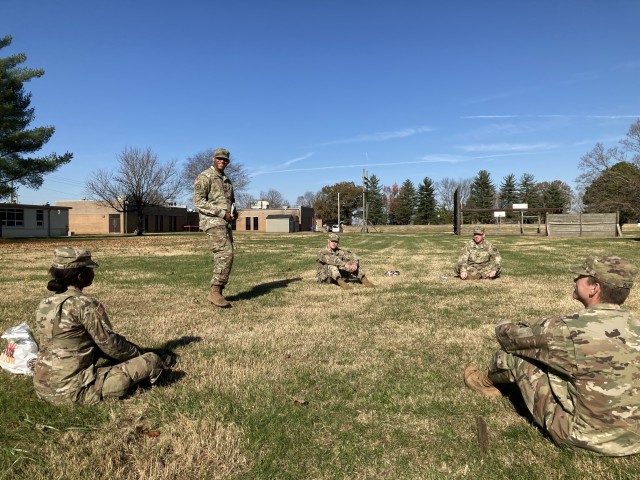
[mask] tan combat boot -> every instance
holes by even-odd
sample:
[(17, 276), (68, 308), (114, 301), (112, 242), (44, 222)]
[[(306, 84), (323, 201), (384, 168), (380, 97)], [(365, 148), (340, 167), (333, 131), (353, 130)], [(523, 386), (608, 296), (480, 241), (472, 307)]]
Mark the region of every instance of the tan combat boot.
[(473, 365), (468, 365), (464, 371), (464, 382), (467, 387), (468, 388), (475, 391), (488, 398), (498, 398), (502, 396), (500, 390), (496, 388), (494, 383), (489, 379), (486, 371), (480, 371)]
[(375, 285), (365, 276), (363, 276), (360, 281), (361, 281), (362, 285), (366, 286), (367, 287), (375, 287)]
[(339, 277), (336, 281), (337, 284), (342, 288), (346, 290), (348, 290), (352, 288), (351, 286), (347, 284), (347, 283), (343, 278)]
[(206, 298), (214, 305), (222, 308), (226, 308), (232, 305), (226, 300), (222, 294), (221, 287), (213, 285), (211, 288), (210, 292)]

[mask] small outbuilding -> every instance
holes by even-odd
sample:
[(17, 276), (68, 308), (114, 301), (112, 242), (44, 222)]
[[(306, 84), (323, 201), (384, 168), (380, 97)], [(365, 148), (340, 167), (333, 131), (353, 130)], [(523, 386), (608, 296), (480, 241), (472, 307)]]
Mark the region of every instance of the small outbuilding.
[(298, 231), (298, 227), (297, 222), (292, 215), (268, 215), (266, 218), (266, 233), (289, 233)]
[(69, 213), (70, 207), (43, 205), (34, 205), (11, 203), (0, 203), (0, 237), (46, 237), (67, 236), (69, 231)]

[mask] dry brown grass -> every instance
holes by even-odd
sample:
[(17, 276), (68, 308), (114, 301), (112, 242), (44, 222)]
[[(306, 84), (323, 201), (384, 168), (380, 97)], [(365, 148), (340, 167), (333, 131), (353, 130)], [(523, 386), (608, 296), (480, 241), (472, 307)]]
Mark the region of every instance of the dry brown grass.
[[(125, 400), (91, 407), (110, 415), (92, 431), (68, 431), (50, 435), (38, 450), (39, 461), (25, 462), (23, 472), (33, 478), (340, 478), (544, 478), (556, 475), (576, 479), (587, 468), (601, 478), (615, 478), (622, 465), (640, 472), (640, 462), (627, 459), (617, 463), (569, 454), (554, 447), (506, 400), (492, 403), (466, 390), (460, 380), (460, 366), (468, 361), (486, 365), (496, 347), (492, 328), (502, 317), (516, 320), (576, 311), (579, 306), (570, 299), (571, 275), (565, 269), (593, 249), (617, 249), (638, 260), (636, 245), (614, 240), (571, 241), (530, 237), (495, 237), (505, 259), (505, 275), (495, 282), (463, 282), (453, 279), (451, 268), (463, 239), (430, 233), (408, 232), (395, 235), (344, 233), (342, 245), (357, 252), (376, 289), (355, 285), (351, 292), (316, 283), (313, 261), (326, 236), (236, 234), (237, 260), (226, 293), (235, 306), (229, 310), (214, 309), (205, 299), (211, 264), (201, 235), (74, 239), (74, 244), (90, 248), (101, 267), (88, 293), (103, 300), (116, 330), (138, 343), (157, 348), (175, 340), (181, 375), (157, 388), (139, 390)], [(2, 242), (0, 322), (4, 328), (25, 320), (33, 325), (32, 312), (45, 293), (46, 273), (54, 247), (69, 244), (67, 240)], [(490, 432), (490, 452), (485, 459), (477, 454), (475, 416), (484, 415)], [(631, 309), (639, 309), (638, 291), (628, 301)], [(400, 270), (398, 277), (384, 277), (385, 270)]]

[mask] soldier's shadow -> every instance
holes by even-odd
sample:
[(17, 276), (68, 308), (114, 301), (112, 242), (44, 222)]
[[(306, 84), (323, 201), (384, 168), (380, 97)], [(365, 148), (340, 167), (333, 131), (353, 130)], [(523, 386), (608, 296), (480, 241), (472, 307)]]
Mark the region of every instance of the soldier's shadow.
[[(164, 372), (160, 379), (154, 384), (157, 386), (165, 386), (170, 385), (180, 380), (188, 374), (180, 369), (180, 364), (179, 355), (175, 353), (174, 348), (185, 346), (191, 343), (202, 341), (202, 337), (198, 336), (183, 336), (176, 339), (168, 340), (159, 347), (140, 349), (145, 352), (153, 352), (160, 356), (171, 355), (175, 361), (174, 367)], [(151, 388), (151, 384), (147, 381), (143, 381), (135, 386), (128, 392), (127, 396), (131, 395), (136, 389), (146, 390)]]
[(553, 441), (547, 432), (537, 424), (533, 416), (527, 406), (518, 387), (514, 384), (502, 384), (498, 387), (505, 397), (506, 396), (512, 405), (516, 413), (537, 429), (540, 434), (552, 441)]
[(227, 299), (231, 301), (246, 300), (258, 297), (264, 295), (277, 288), (285, 288), (291, 283), (301, 281), (303, 277), (295, 277), (287, 279), (273, 281), (260, 284), (253, 286), (250, 290), (230, 296), (226, 296)]

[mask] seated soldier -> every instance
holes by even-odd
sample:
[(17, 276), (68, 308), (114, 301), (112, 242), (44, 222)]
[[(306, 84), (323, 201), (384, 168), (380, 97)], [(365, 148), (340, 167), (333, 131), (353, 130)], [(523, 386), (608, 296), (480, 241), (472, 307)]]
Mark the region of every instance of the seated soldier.
[(329, 235), (327, 247), (319, 251), (317, 258), (317, 273), (316, 278), (319, 283), (333, 283), (337, 284), (344, 289), (352, 288), (346, 283), (345, 279), (354, 278), (358, 280), (364, 285), (368, 287), (374, 287), (374, 285), (365, 275), (359, 265), (359, 260), (357, 256), (351, 252), (338, 247), (340, 239), (339, 235), (333, 233)]
[(485, 240), (485, 231), (483, 227), (475, 227), (473, 231), (473, 239), (468, 241), (463, 247), (461, 251), (457, 262), (454, 268), (455, 275), (463, 280), (470, 279), (494, 279), (499, 276), (501, 268), (501, 255), (491, 242)]
[(502, 348), (495, 355), (488, 370), (480, 371), (471, 364), (464, 370), (464, 380), (467, 387), (485, 396), (493, 398), (502, 396), (497, 386), (504, 384), (516, 384), (535, 422), (560, 446), (588, 450), (609, 456), (640, 454), (640, 319), (620, 307), (628, 296), (638, 269), (626, 259), (611, 255), (606, 256), (589, 256), (582, 265), (571, 269), (576, 275), (573, 297), (587, 307), (584, 311), (565, 316), (527, 322), (502, 321), (496, 327), (496, 337)]
[(139, 347), (113, 331), (104, 306), (96, 299), (85, 295), (82, 290), (93, 283), (94, 269), (99, 265), (93, 261), (89, 251), (76, 247), (64, 247), (55, 250), (54, 262), (49, 271), (52, 277), (46, 288), (55, 293), (41, 301), (36, 312), (36, 322), (40, 348), (35, 365), (34, 386), (37, 396), (54, 404), (67, 403), (92, 404), (109, 397), (116, 398), (123, 397), (130, 387), (146, 379), (154, 384), (174, 360), (168, 355), (161, 358), (153, 352), (142, 353)]

